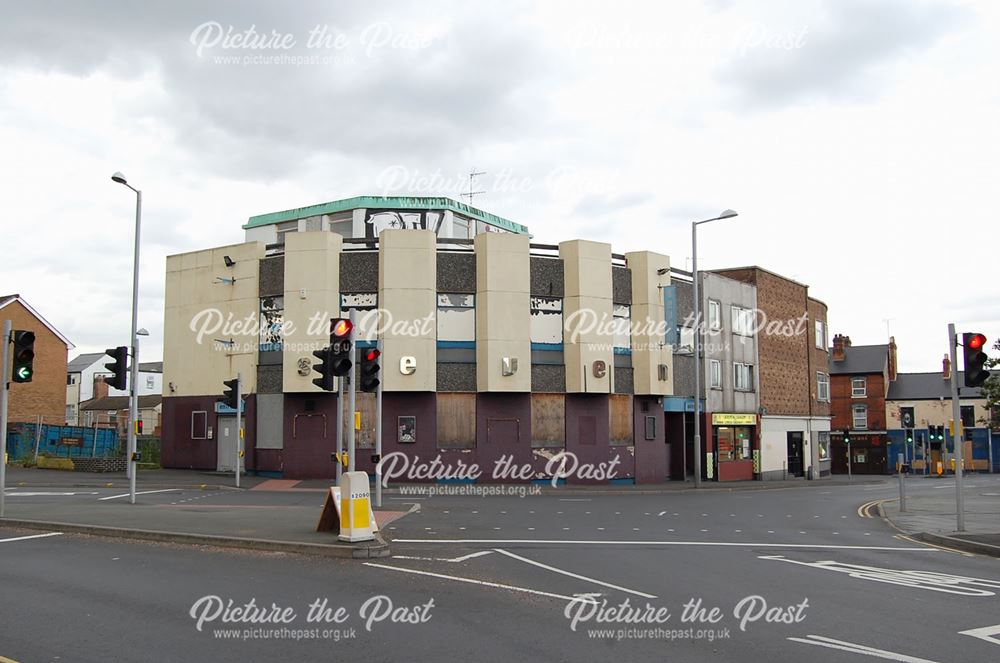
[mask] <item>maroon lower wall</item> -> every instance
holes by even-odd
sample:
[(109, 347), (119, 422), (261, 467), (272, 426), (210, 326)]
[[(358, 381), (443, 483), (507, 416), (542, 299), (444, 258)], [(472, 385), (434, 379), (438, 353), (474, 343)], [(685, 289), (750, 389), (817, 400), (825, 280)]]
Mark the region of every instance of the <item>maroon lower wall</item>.
[[(665, 429), (665, 414), (656, 397), (636, 396), (633, 400), (635, 457), (635, 480), (636, 484), (663, 483), (668, 477), (668, 458)], [(652, 440), (646, 440), (646, 417), (653, 417), (655, 422), (655, 433)]]
[[(161, 444), (161, 465), (166, 468), (207, 470), (214, 471), (217, 467), (217, 446), (218, 416), (214, 411), (218, 396), (167, 397), (163, 398)], [(255, 470), (256, 404), (254, 395), (249, 395), (245, 400), (243, 423), (245, 436), (244, 440), (246, 452), (245, 469)], [(193, 411), (207, 411), (207, 426), (213, 430), (213, 439), (191, 439)]]
[(330, 457), (336, 450), (336, 427), (337, 397), (333, 394), (301, 394), (287, 393), (284, 400), (282, 467), (284, 476), (302, 479), (311, 478), (335, 478), (336, 460)]

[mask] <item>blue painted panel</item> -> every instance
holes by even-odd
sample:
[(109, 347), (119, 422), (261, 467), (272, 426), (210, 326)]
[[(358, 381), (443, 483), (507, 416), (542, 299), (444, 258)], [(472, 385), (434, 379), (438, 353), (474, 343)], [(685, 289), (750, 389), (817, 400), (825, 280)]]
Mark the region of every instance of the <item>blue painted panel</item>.
[(677, 345), (679, 342), (677, 330), (677, 305), (676, 286), (671, 285), (663, 287), (664, 310), (666, 329), (665, 341), (667, 345)]

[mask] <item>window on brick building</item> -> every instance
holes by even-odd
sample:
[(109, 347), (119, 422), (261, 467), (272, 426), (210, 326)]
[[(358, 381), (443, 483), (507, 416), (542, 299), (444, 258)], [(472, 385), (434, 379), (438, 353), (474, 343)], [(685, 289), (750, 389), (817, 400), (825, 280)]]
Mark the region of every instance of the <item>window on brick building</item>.
[(830, 402), (829, 379), (830, 381), (829, 375), (822, 372), (817, 372), (817, 400), (824, 402)]
[(827, 350), (826, 330), (824, 321), (817, 320), (815, 323), (815, 347), (818, 349)]
[(737, 335), (746, 336), (752, 336), (755, 325), (755, 316), (753, 310), (735, 306), (731, 306), (731, 318), (733, 333)]
[(863, 430), (868, 428), (867, 406), (863, 405), (854, 405), (852, 409), (852, 428)]
[(866, 387), (866, 378), (852, 378), (851, 382), (852, 392), (852, 397), (857, 398), (861, 398), (866, 397), (867, 390)]

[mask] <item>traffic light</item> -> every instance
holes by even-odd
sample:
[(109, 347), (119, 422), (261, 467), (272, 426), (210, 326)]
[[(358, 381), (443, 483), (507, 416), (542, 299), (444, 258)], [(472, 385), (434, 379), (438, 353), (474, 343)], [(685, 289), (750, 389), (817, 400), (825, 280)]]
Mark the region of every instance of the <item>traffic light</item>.
[(224, 381), (225, 389), (222, 397), (217, 399), (217, 402), (221, 403), (230, 408), (236, 411), (238, 404), (237, 392), (239, 379), (235, 378), (230, 380)]
[(378, 375), (380, 368), (379, 358), (381, 353), (378, 349), (373, 348), (366, 350), (361, 361), (359, 384), (361, 391), (371, 393), (376, 392), (380, 382)]
[(125, 390), (127, 386), (127, 372), (128, 350), (127, 346), (119, 346), (115, 348), (107, 349), (105, 354), (113, 358), (114, 362), (103, 364), (113, 374), (110, 378), (105, 378), (105, 382), (111, 387), (120, 390)]
[(850, 430), (848, 429), (844, 429), (842, 434), (844, 443), (848, 445), (850, 445), (851, 442), (850, 437)]
[(312, 382), (318, 387), (326, 391), (333, 391), (334, 377), (332, 370), (332, 350), (331, 346), (326, 346), (320, 350), (314, 351), (313, 356), (317, 357), (321, 362), (312, 365), (313, 370), (319, 372), (321, 377), (312, 379)]
[(979, 387), (989, 378), (990, 374), (986, 367), (988, 358), (983, 349), (987, 339), (982, 333), (963, 333), (962, 338), (964, 361), (964, 383), (966, 387)]
[(348, 375), (352, 366), (352, 354), (353, 344), (352, 339), (353, 323), (347, 318), (337, 318), (331, 320), (331, 327), (330, 340), (331, 354), (330, 363), (333, 376), (344, 376)]
[(913, 430), (911, 429), (906, 429), (906, 443), (909, 444), (913, 443), (914, 438), (913, 435)]
[[(33, 366), (35, 334), (31, 331), (15, 330), (13, 334), (13, 356), (12, 379), (14, 383), (24, 383), (32, 381), (33, 373)], [(6, 353), (6, 338), (3, 349)]]

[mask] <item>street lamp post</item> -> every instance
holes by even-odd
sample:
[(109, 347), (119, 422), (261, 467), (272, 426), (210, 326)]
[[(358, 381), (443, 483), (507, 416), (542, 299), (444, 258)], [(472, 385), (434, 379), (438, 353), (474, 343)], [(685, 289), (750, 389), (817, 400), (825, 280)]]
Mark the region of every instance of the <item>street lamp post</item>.
[(697, 263), (697, 227), (702, 224), (718, 220), (732, 218), (737, 216), (737, 212), (727, 209), (717, 216), (706, 220), (692, 222), (692, 263), (694, 328), (693, 339), (694, 374), (695, 378), (694, 409), (694, 479), (696, 488), (701, 486), (702, 455), (701, 445), (700, 422), (701, 411), (700, 404), (701, 381), (700, 368), (700, 350), (702, 331), (700, 318), (699, 283)]
[(130, 503), (135, 504), (136, 464), (134, 458), (136, 450), (136, 434), (135, 427), (138, 416), (137, 398), (138, 364), (137, 311), (138, 305), (139, 257), (140, 239), (142, 196), (141, 191), (129, 185), (124, 175), (120, 172), (115, 172), (111, 178), (114, 182), (124, 185), (136, 193), (136, 206), (134, 244), (133, 277), (131, 323), (131, 331), (130, 338), (132, 361), (130, 373), (129, 399), (129, 424), (127, 436), (127, 456), (126, 460), (130, 482)]

